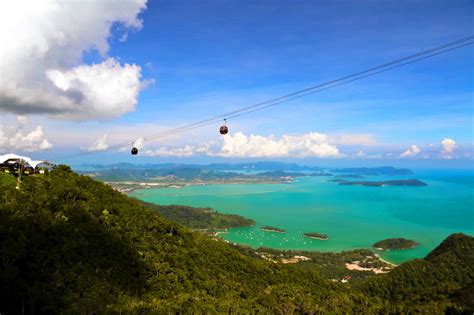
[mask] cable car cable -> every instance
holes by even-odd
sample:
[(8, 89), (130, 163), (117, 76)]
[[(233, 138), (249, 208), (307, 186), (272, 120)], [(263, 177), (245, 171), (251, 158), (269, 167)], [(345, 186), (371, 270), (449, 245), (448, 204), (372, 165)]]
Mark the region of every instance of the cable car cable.
[[(316, 85), (300, 90), (269, 100), (241, 108), (230, 112), (189, 124), (185, 125), (163, 132), (140, 138), (146, 141), (159, 138), (210, 125), (222, 120), (222, 118), (235, 118), (260, 110), (297, 99), (303, 97), (338, 86), (342, 85), (368, 77), (400, 67), (425, 59), (457, 49), (473, 44), (474, 42), (466, 42), (473, 39), (474, 36), (469, 36), (458, 40), (408, 56), (362, 71), (320, 84)], [(67, 156), (59, 157), (51, 160), (57, 161), (85, 155), (108, 151), (135, 143), (137, 139), (113, 145), (104, 150), (83, 152)]]

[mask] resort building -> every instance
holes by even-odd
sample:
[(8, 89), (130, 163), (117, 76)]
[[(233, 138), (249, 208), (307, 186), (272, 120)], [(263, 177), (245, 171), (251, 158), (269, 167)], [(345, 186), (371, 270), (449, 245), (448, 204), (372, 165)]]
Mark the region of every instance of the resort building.
[(17, 174), (21, 172), (23, 174), (33, 174), (38, 173), (43, 174), (46, 170), (50, 170), (53, 166), (52, 164), (46, 161), (36, 160), (32, 160), (31, 158), (14, 154), (7, 154), (5, 155), (0, 155), (0, 173), (10, 173)]

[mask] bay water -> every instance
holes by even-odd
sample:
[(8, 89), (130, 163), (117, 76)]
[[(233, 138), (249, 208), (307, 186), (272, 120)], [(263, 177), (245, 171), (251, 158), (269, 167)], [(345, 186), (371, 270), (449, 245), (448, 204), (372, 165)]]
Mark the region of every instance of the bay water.
[[(376, 242), (387, 238), (402, 237), (416, 241), (421, 244), (413, 249), (378, 252), (382, 258), (397, 264), (414, 258), (422, 258), (450, 234), (461, 232), (474, 236), (474, 172), (470, 170), (417, 170), (413, 176), (369, 176), (363, 179), (347, 179), (373, 181), (399, 179), (420, 179), (429, 185), (425, 186), (386, 186), (382, 187), (348, 186), (328, 181), (334, 177), (301, 177), (290, 183), (278, 184), (233, 184), (189, 186), (183, 188), (147, 189), (135, 191), (132, 195), (145, 201), (163, 205), (186, 205), (200, 207), (209, 207), (223, 213), (237, 214), (255, 220), (257, 225), (250, 227), (229, 229), (228, 233), (220, 235), (231, 242), (248, 245), (255, 248), (260, 247), (338, 252), (351, 249), (370, 248)], [(303, 237), (305, 232), (316, 232), (328, 235), (329, 240), (320, 240)], [(259, 227), (267, 225), (287, 230), (285, 234), (261, 231)]]

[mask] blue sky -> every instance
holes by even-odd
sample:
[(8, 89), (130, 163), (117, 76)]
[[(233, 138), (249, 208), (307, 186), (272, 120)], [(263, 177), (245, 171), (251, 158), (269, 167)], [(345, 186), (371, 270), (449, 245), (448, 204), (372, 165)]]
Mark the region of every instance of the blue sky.
[[(118, 23), (113, 26), (108, 40), (110, 47), (105, 56), (92, 49), (84, 53), (82, 62), (86, 64), (101, 63), (106, 57), (114, 57), (122, 64), (135, 64), (141, 67), (141, 78), (155, 81), (138, 95), (136, 109), (110, 119), (90, 119), (79, 122), (35, 113), (29, 116), (32, 124), (41, 124), (54, 149), (37, 153), (45, 157), (80, 151), (104, 135), (108, 134), (108, 145), (135, 137), (144, 136), (245, 106), (349, 74), (469, 35), (473, 32), (472, 15), (474, 5), (472, 1), (151, 1), (139, 15), (144, 25), (139, 29), (131, 30)], [(339, 151), (338, 161), (345, 160), (379, 164), (401, 159), (400, 155), (414, 145), (422, 151), (407, 158), (414, 163), (424, 163), (428, 160), (443, 160), (443, 138), (455, 140), (455, 148), (448, 156), (472, 166), (473, 134), (473, 46), (415, 63), (401, 68), (229, 121), (231, 132), (279, 139), (285, 135), (300, 136), (313, 132), (327, 135), (327, 141)], [(176, 149), (185, 146), (200, 147), (205, 145), (218, 146), (220, 141), (216, 125), (157, 142), (147, 143), (149, 149), (160, 147)], [(178, 159), (186, 162), (223, 160), (224, 156), (193, 153), (187, 157), (172, 155), (141, 157), (145, 161), (165, 161)], [(101, 155), (120, 161), (130, 159), (125, 152)], [(303, 161), (317, 163), (322, 156), (308, 156)], [(290, 156), (269, 156), (264, 158), (286, 159)], [(246, 156), (226, 156), (232, 161)]]

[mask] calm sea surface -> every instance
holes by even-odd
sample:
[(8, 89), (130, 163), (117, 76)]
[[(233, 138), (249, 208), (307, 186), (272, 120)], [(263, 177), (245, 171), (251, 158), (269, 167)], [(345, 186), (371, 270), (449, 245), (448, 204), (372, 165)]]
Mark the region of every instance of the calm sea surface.
[[(474, 236), (474, 172), (470, 170), (461, 171), (443, 170), (430, 171), (422, 170), (411, 176), (368, 176), (362, 180), (376, 180), (417, 178), (426, 182), (429, 186), (419, 187), (379, 187), (345, 186), (327, 180), (333, 177), (309, 177), (299, 178), (291, 184), (208, 185), (204, 186), (191, 186), (180, 189), (150, 189), (135, 191), (133, 196), (149, 202), (166, 205), (176, 204), (203, 207), (211, 207), (220, 212), (238, 214), (256, 221), (256, 227), (231, 229), (228, 234), (221, 235), (227, 240), (256, 247), (262, 246), (283, 249), (298, 249), (324, 251), (338, 251), (362, 248), (370, 248), (374, 242), (390, 237), (404, 237), (419, 242), (421, 246), (409, 250), (381, 252), (383, 258), (395, 263), (399, 263), (415, 258), (423, 257), (451, 233), (462, 232)], [(314, 240), (302, 236), (306, 232), (319, 232), (329, 235), (328, 241)], [(264, 224), (285, 229), (287, 233), (283, 234), (264, 232), (258, 228)]]

